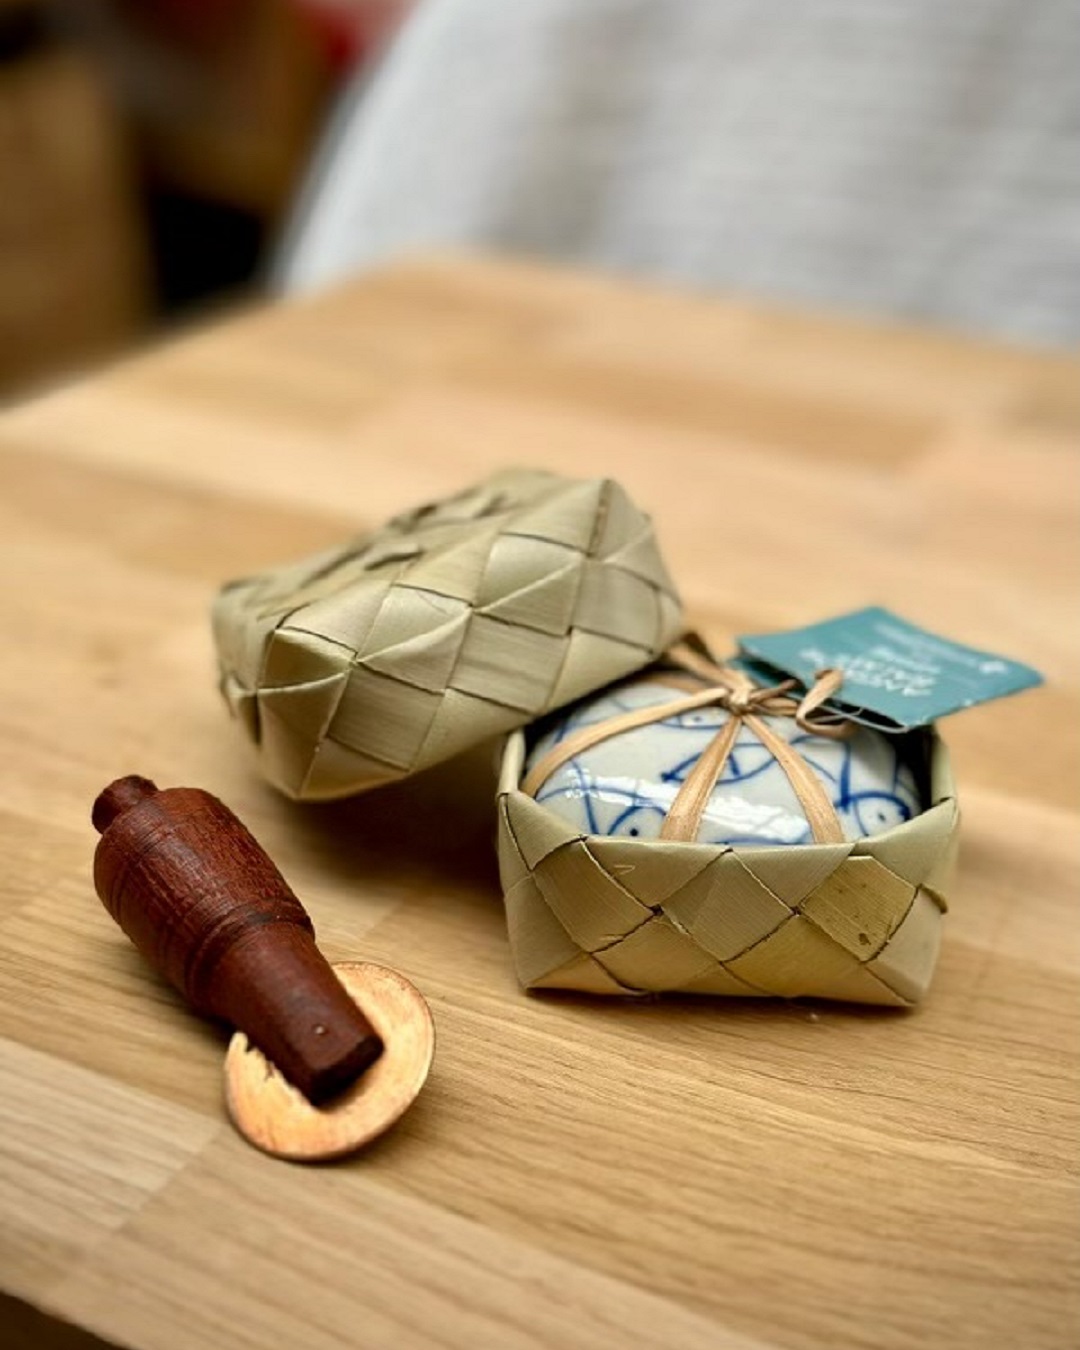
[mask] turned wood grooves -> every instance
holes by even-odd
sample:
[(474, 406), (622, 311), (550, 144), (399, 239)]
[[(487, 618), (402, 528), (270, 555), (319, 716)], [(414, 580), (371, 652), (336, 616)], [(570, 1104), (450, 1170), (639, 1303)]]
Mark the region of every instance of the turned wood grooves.
[(323, 1102), (352, 1083), (382, 1053), (382, 1041), (345, 991), (316, 946), (310, 918), (272, 861), (240, 821), (222, 802), (203, 790), (186, 788), (159, 789), (147, 779), (130, 775), (107, 786), (94, 803), (91, 819), (101, 833), (94, 859), (95, 887), (107, 910), (150, 964), (174, 985), (198, 1012), (222, 1019), (241, 1030), (312, 1103)]

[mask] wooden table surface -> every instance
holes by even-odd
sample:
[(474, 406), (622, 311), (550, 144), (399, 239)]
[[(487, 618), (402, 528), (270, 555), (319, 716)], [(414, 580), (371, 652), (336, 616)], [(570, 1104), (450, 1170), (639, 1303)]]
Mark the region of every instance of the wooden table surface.
[[(2, 559), (0, 989), (0, 1338), (5, 1347), (124, 1345), (144, 1350), (318, 1350), (369, 1347), (951, 1347), (1075, 1346), (1078, 1300), (1078, 750), (1080, 746), (1080, 472), (1076, 365), (1065, 358), (504, 264), (434, 258), (356, 282), (321, 298), (242, 316), (9, 412), (0, 424), (0, 555)], [(324, 808), (289, 805), (260, 781), (217, 697), (206, 612), (221, 580), (315, 549), (512, 461), (620, 478), (651, 512), (693, 618), (722, 648), (734, 632), (800, 624), (872, 602), (1043, 668), (1047, 688), (958, 716), (948, 725), (965, 817), (962, 863), (936, 983), (925, 1006), (911, 1015), (827, 1005), (688, 1000), (626, 1003), (522, 995), (512, 979), (493, 858), (492, 765), (487, 751), (416, 782)], [(378, 960), (406, 972), (430, 997), (439, 1033), (434, 1075), (412, 1114), (365, 1156), (318, 1170), (271, 1161), (240, 1142), (222, 1113), (222, 1035), (188, 1014), (131, 950), (92, 892), (90, 802), (103, 783), (128, 770), (217, 792), (253, 827), (310, 908), (328, 955)]]

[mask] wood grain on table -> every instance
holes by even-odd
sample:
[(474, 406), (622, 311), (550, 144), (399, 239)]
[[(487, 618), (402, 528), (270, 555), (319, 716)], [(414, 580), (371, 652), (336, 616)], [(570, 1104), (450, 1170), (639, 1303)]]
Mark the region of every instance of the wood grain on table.
[[(1076, 361), (954, 338), (689, 296), (510, 263), (432, 258), (360, 280), (324, 296), (244, 315), (7, 413), (0, 425), (1, 699), (0, 704), (0, 1284), (8, 1347), (117, 1345), (148, 1350), (333, 1350), (342, 1347), (813, 1347), (1072, 1347), (1079, 1317), (1080, 792), (1080, 383)], [(734, 632), (804, 623), (871, 602), (1043, 668), (1048, 687), (948, 722), (965, 819), (961, 868), (935, 988), (912, 1015), (827, 1005), (685, 1000), (626, 1003), (522, 995), (512, 977), (494, 863), (491, 753), (478, 753), (422, 779), (324, 808), (290, 805), (261, 783), (216, 694), (207, 607), (220, 581), (313, 550), (510, 462), (618, 477), (651, 512), (693, 619), (722, 650)], [(266, 1159), (236, 1137), (221, 1108), (223, 1034), (189, 1014), (132, 950), (92, 893), (90, 802), (107, 780), (131, 771), (216, 792), (251, 826), (310, 910), (327, 955), (394, 965), (429, 995), (439, 1031), (434, 1072), (415, 1109), (372, 1151), (332, 1168), (306, 1169)]]

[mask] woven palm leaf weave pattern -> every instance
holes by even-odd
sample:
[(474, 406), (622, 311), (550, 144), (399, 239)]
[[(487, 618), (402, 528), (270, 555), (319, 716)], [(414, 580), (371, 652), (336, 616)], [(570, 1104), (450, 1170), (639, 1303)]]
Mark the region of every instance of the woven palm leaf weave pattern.
[(255, 746), (266, 777), (290, 797), (317, 799), (347, 795), (416, 772), (647, 665), (681, 630), (680, 604), (658, 552), (650, 523), (614, 480), (575, 481), (540, 472), (510, 470), (464, 493), (399, 516), (379, 531), (339, 549), (226, 586), (216, 601), (213, 619), (224, 696)]
[(928, 808), (912, 819), (880, 834), (845, 843), (750, 848), (584, 835), (519, 789), (525, 756), (525, 737), (517, 732), (507, 744), (499, 793), (499, 856), (512, 952), (520, 981), (527, 988), (554, 988), (613, 995), (659, 992), (750, 996), (813, 997), (906, 1007), (921, 1000), (933, 975), (957, 840), (958, 812), (947, 752), (935, 733), (930, 733), (930, 795)]

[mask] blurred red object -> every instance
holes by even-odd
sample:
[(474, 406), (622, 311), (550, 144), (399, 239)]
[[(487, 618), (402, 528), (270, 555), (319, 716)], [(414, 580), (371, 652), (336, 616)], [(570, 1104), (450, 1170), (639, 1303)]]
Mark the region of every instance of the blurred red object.
[(298, 7), (309, 15), (324, 43), (330, 65), (336, 73), (342, 74), (369, 59), (394, 32), (412, 6), (415, 0), (294, 0)]

